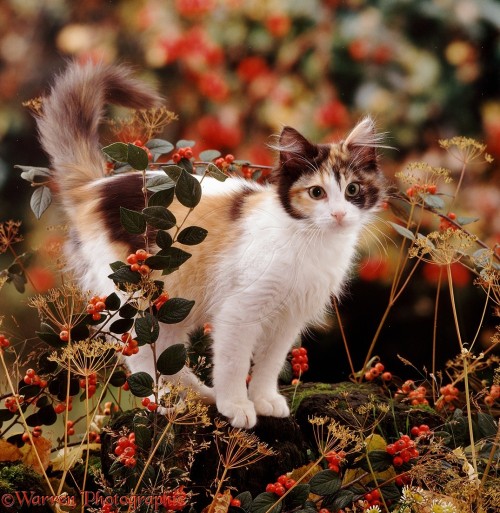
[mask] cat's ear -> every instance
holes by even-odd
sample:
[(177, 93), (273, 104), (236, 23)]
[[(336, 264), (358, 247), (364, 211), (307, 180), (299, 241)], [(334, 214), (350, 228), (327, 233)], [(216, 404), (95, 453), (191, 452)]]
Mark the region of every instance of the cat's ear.
[(377, 133), (375, 128), (375, 124), (372, 118), (367, 116), (358, 123), (343, 142), (343, 146), (349, 151), (358, 162), (369, 167), (376, 167), (377, 163), (377, 148), (382, 147), (383, 138), (383, 134)]
[(276, 149), (279, 151), (279, 159), (282, 166), (302, 160), (311, 160), (317, 157), (319, 151), (318, 146), (309, 142), (305, 137), (292, 127), (285, 126), (282, 131), (279, 137), (279, 142)]

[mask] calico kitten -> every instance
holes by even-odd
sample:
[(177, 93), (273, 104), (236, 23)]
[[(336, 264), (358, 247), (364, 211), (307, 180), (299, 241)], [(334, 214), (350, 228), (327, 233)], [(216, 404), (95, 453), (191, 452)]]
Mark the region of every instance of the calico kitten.
[[(235, 177), (222, 183), (210, 178), (204, 179), (202, 199), (189, 218), (187, 225), (203, 226), (209, 234), (201, 245), (186, 248), (193, 256), (174, 273), (161, 278), (170, 296), (196, 300), (189, 316), (180, 324), (162, 325), (157, 349), (158, 355), (169, 345), (186, 339), (189, 331), (207, 322), (213, 325), (213, 389), (206, 387), (186, 368), (169, 378), (194, 387), (208, 400), (214, 400), (220, 413), (228, 417), (233, 426), (250, 428), (256, 424), (257, 415), (284, 417), (290, 415), (287, 401), (278, 393), (277, 378), (292, 343), (309, 324), (320, 322), (332, 296), (339, 296), (351, 270), (360, 233), (379, 206), (384, 195), (384, 180), (378, 166), (376, 149), (381, 141), (370, 118), (365, 118), (341, 142), (318, 145), (311, 143), (293, 128), (286, 127), (282, 130), (277, 147), (279, 159), (270, 184), (263, 186)], [(71, 230), (66, 252), (70, 268), (77, 272), (82, 288), (101, 294), (113, 292), (114, 286), (108, 276), (110, 262), (121, 260), (144, 245), (142, 237), (128, 234), (120, 225), (119, 206), (140, 211), (144, 206), (141, 174), (134, 173), (104, 178), (105, 161), (98, 139), (98, 126), (107, 102), (134, 108), (147, 108), (161, 104), (161, 98), (146, 85), (134, 79), (126, 68), (99, 64), (71, 65), (56, 81), (37, 120), (41, 144), (51, 159), (54, 176)], [(138, 354), (126, 359), (131, 371), (154, 372), (151, 350), (143, 346)], [(169, 208), (179, 220), (184, 217), (187, 209), (175, 201)], [(248, 387), (245, 381), (252, 365), (252, 378)]]

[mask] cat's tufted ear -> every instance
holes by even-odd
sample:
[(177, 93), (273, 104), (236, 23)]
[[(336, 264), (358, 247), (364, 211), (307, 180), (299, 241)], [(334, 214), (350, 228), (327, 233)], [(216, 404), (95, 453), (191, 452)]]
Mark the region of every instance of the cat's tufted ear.
[(383, 134), (377, 133), (375, 128), (375, 124), (372, 118), (367, 116), (358, 123), (343, 142), (343, 146), (348, 150), (359, 163), (367, 167), (377, 168), (377, 152), (376, 148), (382, 147)]
[(280, 165), (286, 165), (303, 159), (312, 160), (317, 157), (319, 150), (318, 146), (309, 142), (306, 138), (293, 128), (285, 125), (279, 137), (279, 142), (276, 148), (279, 152)]

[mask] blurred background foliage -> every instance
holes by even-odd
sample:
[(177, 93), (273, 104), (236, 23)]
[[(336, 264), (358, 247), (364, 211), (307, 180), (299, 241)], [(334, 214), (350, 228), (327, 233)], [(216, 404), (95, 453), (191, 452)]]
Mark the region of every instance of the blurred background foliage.
[[(26, 248), (42, 248), (32, 267), (32, 276), (41, 291), (54, 284), (54, 274), (44, 249), (59, 242), (60, 234), (49, 227), (60, 222), (54, 208), (37, 223), (28, 208), (30, 189), (20, 178), (14, 164), (42, 166), (48, 163), (36, 140), (36, 129), (23, 101), (42, 95), (68, 59), (130, 62), (145, 79), (156, 84), (179, 119), (169, 127), (164, 137), (172, 141), (185, 138), (197, 140), (195, 152), (212, 147), (261, 164), (271, 164), (274, 157), (266, 146), (285, 123), (294, 126), (314, 141), (329, 141), (342, 136), (364, 114), (371, 113), (395, 150), (384, 152), (383, 167), (390, 178), (409, 161), (420, 160), (457, 169), (447, 154), (438, 148), (438, 139), (458, 135), (472, 136), (488, 144), (488, 150), (497, 160), (500, 156), (500, 3), (492, 0), (84, 0), (2, 0), (0, 8), (0, 220), (23, 219)], [(398, 366), (397, 353), (401, 353), (418, 367), (427, 365), (431, 342), (436, 275), (430, 265), (424, 265), (388, 321), (379, 349), (389, 363)], [(359, 364), (384, 309), (396, 247), (389, 241), (384, 252), (368, 239), (351, 292), (341, 305), (350, 344), (359, 348)], [(492, 247), (500, 241), (500, 188), (497, 162), (490, 166), (477, 166), (468, 173), (459, 203), (455, 206), (460, 215), (480, 217), (472, 230)], [(335, 381), (348, 373), (338, 335), (319, 336), (315, 336), (316, 357), (311, 353), (311, 378)], [(455, 269), (459, 313), (467, 335), (473, 336), (483, 307), (483, 295), (472, 285), (473, 277), (459, 265)], [(30, 321), (22, 322), (26, 304), (11, 287), (4, 287), (0, 295), (3, 314), (16, 314), (18, 338), (32, 338)], [(440, 335), (440, 362), (455, 354), (457, 348), (450, 313), (444, 307)], [(484, 328), (483, 343), (487, 345), (494, 322)], [(0, 269), (9, 264), (12, 258), (0, 254)], [(332, 352), (336, 354), (335, 369), (321, 362), (331, 361)], [(397, 240), (387, 226), (381, 228)]]

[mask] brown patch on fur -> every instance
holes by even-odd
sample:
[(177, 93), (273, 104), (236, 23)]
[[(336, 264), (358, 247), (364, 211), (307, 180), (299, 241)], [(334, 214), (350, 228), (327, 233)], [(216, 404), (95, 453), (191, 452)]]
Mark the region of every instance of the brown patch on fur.
[(248, 197), (253, 194), (257, 192), (257, 190), (250, 187), (243, 187), (240, 191), (236, 192), (233, 196), (233, 200), (229, 212), (229, 217), (231, 221), (235, 221), (239, 219), (242, 215), (245, 203)]

